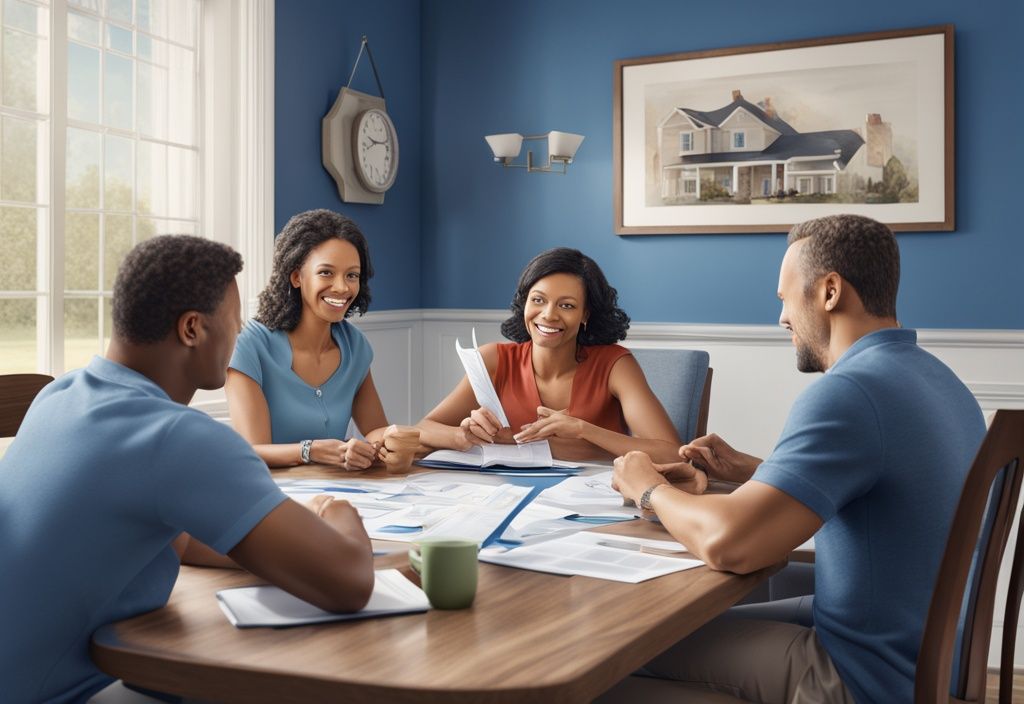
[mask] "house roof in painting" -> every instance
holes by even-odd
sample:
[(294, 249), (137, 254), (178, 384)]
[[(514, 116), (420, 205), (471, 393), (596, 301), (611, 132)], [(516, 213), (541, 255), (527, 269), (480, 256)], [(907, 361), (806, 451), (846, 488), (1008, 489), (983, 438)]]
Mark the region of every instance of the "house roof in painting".
[(854, 130), (831, 130), (806, 133), (793, 132), (779, 136), (766, 150), (749, 152), (735, 151), (685, 156), (681, 158), (682, 165), (693, 165), (755, 161), (783, 161), (796, 157), (817, 157), (828, 158), (838, 162), (841, 168), (845, 167), (864, 143), (863, 138)]
[(739, 96), (729, 104), (721, 108), (711, 111), (701, 111), (680, 107), (679, 109), (702, 127), (707, 125), (718, 127), (738, 108), (743, 108), (768, 126), (777, 131), (782, 135), (794, 135), (798, 132), (782, 119), (776, 116), (770, 116), (758, 106)]

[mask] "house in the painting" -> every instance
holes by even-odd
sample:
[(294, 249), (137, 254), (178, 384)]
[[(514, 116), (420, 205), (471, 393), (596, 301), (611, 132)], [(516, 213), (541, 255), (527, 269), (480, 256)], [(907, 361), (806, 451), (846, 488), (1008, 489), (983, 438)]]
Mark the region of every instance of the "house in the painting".
[(857, 131), (849, 129), (800, 133), (778, 116), (769, 97), (758, 106), (746, 100), (738, 90), (733, 90), (731, 103), (714, 111), (705, 112), (683, 107), (675, 108), (657, 124), (658, 153), (661, 175), (660, 196), (666, 202), (684, 203), (701, 200), (702, 190), (712, 183), (717, 194), (726, 195), (736, 200), (765, 197), (780, 191), (795, 191), (802, 195), (839, 193), (848, 188), (849, 180), (840, 176), (866, 141)]

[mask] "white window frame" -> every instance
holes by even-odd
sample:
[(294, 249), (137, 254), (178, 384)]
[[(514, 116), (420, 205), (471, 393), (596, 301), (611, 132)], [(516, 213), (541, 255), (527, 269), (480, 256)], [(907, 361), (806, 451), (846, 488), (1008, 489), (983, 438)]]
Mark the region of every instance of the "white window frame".
[(829, 175), (827, 176), (822, 176), (821, 179), (822, 187), (821, 192), (825, 194), (831, 194), (835, 193), (835, 180), (834, 176)]
[[(274, 235), (274, 3), (253, 3), (246, 0), (201, 0), (197, 58), (201, 109), (197, 128), (200, 157), (201, 207), (199, 214), (199, 234), (228, 244), (241, 252), (246, 263), (239, 284), (247, 317), (255, 311), (256, 299), (269, 277)], [(38, 158), (48, 181), (39, 183), (50, 198), (37, 198), (37, 205), (42, 211), (37, 241), (36, 326), (36, 369), (54, 375), (65, 372), (63, 333), (65, 289), (64, 261), (65, 241), (67, 98), (67, 26), (68, 0), (51, 0), (48, 45), (49, 70), (40, 74), (39, 80), (49, 82), (49, 129), (40, 133)]]
[[(741, 150), (746, 148), (746, 130), (740, 129), (732, 131), (731, 148), (734, 150)], [(743, 142), (740, 144), (736, 143), (738, 142)]]
[(682, 184), (683, 186), (682, 191), (683, 195), (697, 195), (697, 178), (687, 178), (683, 180)]
[(686, 152), (693, 151), (694, 146), (694, 133), (691, 131), (682, 131), (679, 136), (680, 138), (680, 152)]

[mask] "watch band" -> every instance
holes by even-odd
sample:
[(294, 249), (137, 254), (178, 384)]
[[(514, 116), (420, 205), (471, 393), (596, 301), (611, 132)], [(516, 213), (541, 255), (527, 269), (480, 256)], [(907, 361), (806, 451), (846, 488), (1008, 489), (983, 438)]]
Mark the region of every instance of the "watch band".
[(302, 464), (310, 464), (311, 462), (310, 454), (313, 441), (314, 440), (308, 439), (300, 442), (300, 456)]
[(657, 483), (647, 488), (642, 494), (640, 498), (639, 505), (641, 509), (650, 511), (654, 510), (650, 500), (653, 493), (657, 488), (663, 485), (663, 483)]

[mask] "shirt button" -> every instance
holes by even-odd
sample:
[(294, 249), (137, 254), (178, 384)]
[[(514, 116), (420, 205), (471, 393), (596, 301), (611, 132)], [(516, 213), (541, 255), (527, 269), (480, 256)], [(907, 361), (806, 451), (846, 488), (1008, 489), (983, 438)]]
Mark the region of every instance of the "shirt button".
[(315, 391), (315, 395), (319, 398), (322, 396), (322, 392), (321, 389), (317, 388)]

